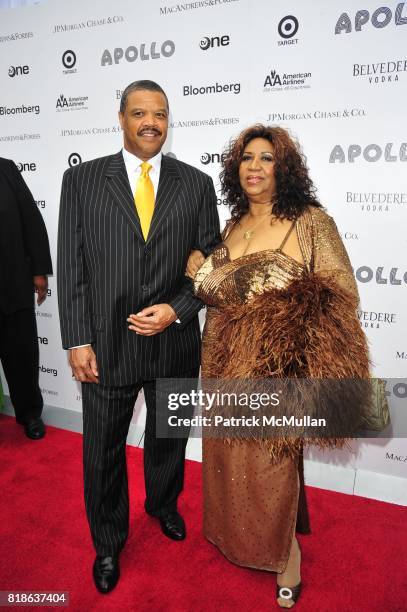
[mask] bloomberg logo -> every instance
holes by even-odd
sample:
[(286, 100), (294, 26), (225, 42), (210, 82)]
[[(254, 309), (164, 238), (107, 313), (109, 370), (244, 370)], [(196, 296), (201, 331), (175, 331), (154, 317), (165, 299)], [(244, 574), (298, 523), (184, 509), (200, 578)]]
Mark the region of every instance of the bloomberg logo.
[(235, 94), (239, 94), (241, 90), (241, 86), (240, 83), (221, 84), (217, 82), (214, 84), (205, 86), (195, 87), (191, 85), (187, 85), (183, 86), (183, 96), (194, 95), (205, 95), (217, 93), (233, 92)]
[(388, 143), (383, 147), (376, 144), (369, 144), (363, 148), (358, 144), (352, 144), (348, 146), (346, 153), (342, 146), (338, 144), (333, 147), (329, 157), (329, 163), (344, 163), (347, 161), (350, 163), (354, 163), (356, 159), (361, 157), (368, 162), (376, 162), (383, 158), (383, 161), (390, 162), (395, 162), (399, 161), (403, 162), (407, 162), (407, 143), (403, 142), (398, 149), (399, 150), (393, 149), (395, 143)]
[(138, 58), (142, 61), (146, 61), (152, 59), (158, 59), (162, 57), (169, 58), (175, 53), (175, 43), (171, 40), (165, 40), (158, 51), (157, 46), (157, 42), (152, 42), (149, 46), (144, 43), (141, 44), (139, 48), (133, 45), (126, 48), (115, 48), (112, 53), (107, 49), (104, 50), (101, 60), (101, 66), (116, 64), (119, 64), (124, 57), (127, 62), (135, 62)]

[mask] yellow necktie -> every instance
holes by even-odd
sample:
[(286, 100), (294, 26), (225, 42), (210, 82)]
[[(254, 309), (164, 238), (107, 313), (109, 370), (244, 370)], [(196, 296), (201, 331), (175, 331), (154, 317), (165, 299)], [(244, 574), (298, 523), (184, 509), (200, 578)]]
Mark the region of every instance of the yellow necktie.
[(149, 175), (149, 171), (153, 166), (147, 162), (143, 162), (141, 165), (141, 173), (138, 179), (134, 198), (136, 208), (140, 221), (142, 232), (145, 240), (147, 240), (148, 235), (154, 210), (155, 197), (153, 184)]

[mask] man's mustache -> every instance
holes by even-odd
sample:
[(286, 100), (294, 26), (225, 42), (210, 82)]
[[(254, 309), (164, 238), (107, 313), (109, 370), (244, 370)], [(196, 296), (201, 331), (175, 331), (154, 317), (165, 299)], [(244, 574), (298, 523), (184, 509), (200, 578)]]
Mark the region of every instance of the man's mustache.
[(162, 135), (162, 132), (158, 129), (154, 127), (146, 127), (138, 131), (138, 135), (141, 136), (145, 133), (148, 132), (152, 132), (157, 135)]

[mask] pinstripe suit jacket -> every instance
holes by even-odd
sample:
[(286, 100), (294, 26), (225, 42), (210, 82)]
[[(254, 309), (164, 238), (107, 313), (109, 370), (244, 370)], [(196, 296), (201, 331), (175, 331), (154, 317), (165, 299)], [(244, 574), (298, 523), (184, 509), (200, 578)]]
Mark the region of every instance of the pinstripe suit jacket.
[[(139, 381), (180, 374), (198, 365), (200, 361), (200, 333), (197, 313), (203, 304), (193, 296), (191, 282), (183, 275), (191, 249), (196, 248), (208, 255), (220, 239), (216, 197), (211, 178), (193, 167), (163, 155), (154, 214), (147, 242), (143, 238), (121, 151), (114, 155), (93, 160), (67, 170), (63, 178), (59, 222), (58, 253), (58, 294), (63, 348), (92, 343), (97, 358), (100, 383), (112, 386), (128, 385)], [(150, 337), (138, 335), (128, 329), (127, 316), (155, 303), (171, 303), (181, 322), (172, 324), (161, 333)]]

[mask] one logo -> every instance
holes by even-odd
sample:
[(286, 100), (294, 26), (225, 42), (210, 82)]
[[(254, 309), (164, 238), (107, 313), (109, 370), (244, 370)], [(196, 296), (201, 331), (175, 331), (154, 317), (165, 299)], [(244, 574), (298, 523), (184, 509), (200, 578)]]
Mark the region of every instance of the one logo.
[(64, 66), (67, 70), (71, 70), (75, 66), (76, 62), (76, 55), (74, 51), (72, 50), (67, 50), (63, 53), (62, 58), (62, 62)]
[(203, 165), (207, 165), (211, 163), (220, 163), (224, 160), (225, 156), (225, 154), (213, 153), (214, 154), (206, 152), (200, 156), (200, 161)]
[(69, 166), (72, 167), (78, 166), (78, 165), (82, 163), (82, 159), (80, 155), (77, 153), (72, 153), (69, 155), (68, 162)]
[(281, 37), (285, 39), (289, 39), (295, 36), (298, 30), (299, 26), (298, 20), (295, 16), (289, 15), (282, 18), (278, 25), (278, 32)]
[(200, 48), (203, 50), (207, 50), (211, 46), (211, 42), (209, 37), (205, 37), (201, 39), (200, 44)]
[[(374, 28), (381, 29), (389, 25), (393, 16), (392, 11), (389, 7), (381, 6), (370, 15), (369, 11), (365, 10), (360, 10), (356, 12), (354, 22), (354, 28), (356, 32), (360, 32), (365, 25), (370, 21)], [(347, 13), (342, 13), (338, 19), (335, 28), (335, 34), (348, 33), (352, 32), (352, 21)], [(394, 21), (396, 26), (407, 24), (407, 16), (403, 16), (403, 10), (406, 2), (399, 2), (397, 6), (394, 17)]]
[(354, 163), (357, 158), (361, 158), (368, 162), (376, 162), (380, 160), (387, 162), (395, 162), (399, 161), (403, 162), (407, 162), (407, 143), (401, 143), (398, 151), (394, 149), (394, 143), (388, 143), (383, 147), (376, 144), (370, 144), (363, 148), (358, 144), (352, 144), (348, 146), (346, 154), (341, 145), (335, 145), (332, 150), (329, 157), (329, 163), (344, 163), (347, 161), (350, 163)]
[(32, 162), (19, 162), (17, 165), (19, 171), (22, 172), (32, 172), (36, 171), (37, 168), (36, 163)]
[(13, 78), (16, 76), (29, 74), (29, 67), (30, 66), (27, 65), (23, 66), (10, 66), (8, 73), (9, 77)]
[(199, 44), (200, 49), (205, 51), (210, 48), (219, 47), (224, 47), (230, 45), (230, 37), (227, 35), (221, 35), (223, 36), (205, 37), (202, 38)]
[(162, 43), (160, 48), (157, 50), (157, 42), (152, 42), (149, 47), (145, 43), (141, 44), (139, 48), (135, 46), (130, 46), (124, 50), (123, 48), (116, 48), (113, 50), (113, 54), (107, 49), (104, 50), (101, 60), (101, 66), (116, 64), (119, 64), (124, 57), (127, 62), (135, 62), (138, 58), (142, 61), (146, 61), (152, 59), (158, 59), (161, 57), (170, 58), (175, 52), (175, 43), (171, 40), (167, 40)]

